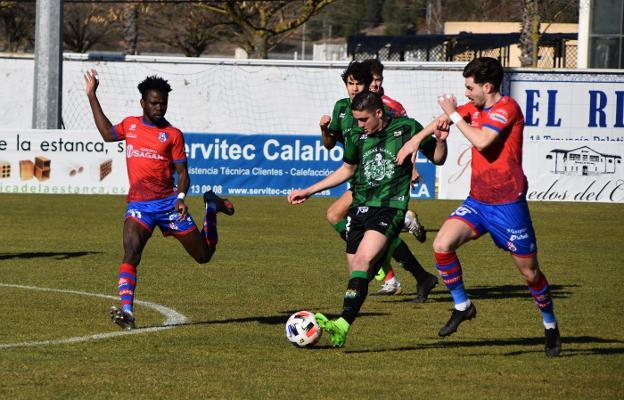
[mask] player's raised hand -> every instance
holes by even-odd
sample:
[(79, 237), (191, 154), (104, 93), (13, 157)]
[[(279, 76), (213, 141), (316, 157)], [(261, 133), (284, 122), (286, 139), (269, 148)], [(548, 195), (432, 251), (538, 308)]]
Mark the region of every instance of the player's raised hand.
[(320, 119), (319, 126), (320, 124), (320, 127), (324, 128), (328, 127), (331, 121), (331, 117), (328, 115), (323, 115)]
[(457, 106), (457, 102), (455, 96), (449, 94), (445, 94), (445, 95), (439, 97), (438, 99), (438, 103), (442, 109), (446, 114), (450, 116), (452, 113), (456, 111)]
[(86, 83), (86, 91), (87, 95), (94, 95), (96, 91), (99, 84), (99, 78), (96, 70), (95, 69), (91, 69), (84, 74), (84, 78)]
[(302, 189), (292, 191), (287, 198), (289, 203), (297, 205), (303, 203), (310, 196), (308, 192), (306, 190)]

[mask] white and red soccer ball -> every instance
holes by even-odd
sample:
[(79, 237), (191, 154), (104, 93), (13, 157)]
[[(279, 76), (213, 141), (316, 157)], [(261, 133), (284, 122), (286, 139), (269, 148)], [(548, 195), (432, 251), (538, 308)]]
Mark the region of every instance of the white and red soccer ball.
[(287, 339), (296, 347), (305, 347), (312, 346), (317, 343), (321, 336), (322, 332), (317, 322), (313, 313), (308, 311), (300, 311), (291, 315), (285, 325), (285, 331)]

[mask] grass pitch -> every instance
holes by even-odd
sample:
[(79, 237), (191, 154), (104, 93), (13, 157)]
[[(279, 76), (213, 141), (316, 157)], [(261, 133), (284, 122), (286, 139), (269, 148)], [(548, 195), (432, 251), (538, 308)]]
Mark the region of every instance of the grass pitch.
[[(624, 319), (621, 302), (622, 274), (621, 242), (624, 237), (624, 206), (615, 204), (531, 203), (542, 267), (550, 281), (563, 339), (563, 355), (550, 360), (543, 354), (543, 329), (538, 313), (508, 254), (495, 248), (488, 236), (460, 248), (466, 286), (478, 309), (477, 319), (463, 323), (457, 333), (446, 339), (437, 338), (437, 331), (448, 319), (452, 305), (448, 292), (440, 284), (425, 305), (412, 304), (416, 284), (406, 271), (397, 266), (397, 274), (405, 289), (404, 296), (369, 297), (350, 333), (345, 349), (331, 349), (326, 337), (313, 349), (295, 349), (284, 338), (284, 323), (292, 312), (305, 309), (339, 315), (348, 276), (342, 243), (323, 218), (331, 199), (313, 199), (298, 207), (288, 205), (284, 198), (235, 198), (236, 215), (220, 217), (220, 246), (212, 262), (197, 266), (174, 238), (164, 239), (157, 230), (145, 249), (139, 272), (137, 298), (166, 306), (188, 316), (188, 323), (173, 329), (64, 344), (32, 344), (119, 331), (107, 315), (113, 300), (64, 292), (41, 291), (5, 285), (22, 285), (116, 296), (116, 275), (122, 252), (121, 228), (125, 205), (123, 197), (101, 196), (0, 195), (3, 214), (0, 236), (0, 333), (0, 399), (96, 399), (127, 398), (152, 399), (255, 398), (532, 399), (620, 399), (624, 397)], [(433, 271), (432, 242), (436, 229), (460, 201), (412, 201), (429, 232), (426, 244), (420, 244), (407, 234), (404, 238), (427, 269)], [(135, 312), (140, 327), (160, 326), (166, 317), (152, 309), (138, 305)], [(191, 212), (198, 222), (202, 207), (199, 198), (190, 198)]]

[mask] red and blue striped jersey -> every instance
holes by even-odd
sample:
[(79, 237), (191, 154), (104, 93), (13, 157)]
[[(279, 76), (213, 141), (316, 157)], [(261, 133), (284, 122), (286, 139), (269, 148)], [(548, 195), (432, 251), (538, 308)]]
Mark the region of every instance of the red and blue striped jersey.
[(470, 192), (470, 196), (480, 202), (494, 204), (513, 202), (525, 196), (528, 187), (527, 180), (522, 167), (522, 154), (524, 119), (521, 109), (517, 102), (509, 96), (504, 96), (491, 107), (479, 109), (471, 103), (464, 104), (456, 109), (459, 113), (472, 127), (480, 129), (486, 127), (498, 132), (498, 138), (482, 151), (478, 151), (473, 145), (471, 166), (472, 170)]
[(181, 131), (167, 123), (165, 127), (159, 127), (146, 123), (142, 117), (126, 117), (120, 124), (114, 125), (112, 131), (117, 141), (126, 140), (126, 156), (128, 177), (130, 186), (127, 201), (144, 201), (164, 198), (178, 192), (174, 182), (174, 163), (187, 162), (184, 146), (184, 138)]

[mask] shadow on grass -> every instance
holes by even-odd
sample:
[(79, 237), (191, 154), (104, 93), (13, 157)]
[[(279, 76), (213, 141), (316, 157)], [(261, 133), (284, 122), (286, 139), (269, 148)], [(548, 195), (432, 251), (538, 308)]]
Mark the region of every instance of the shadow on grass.
[[(516, 346), (531, 346), (531, 349), (503, 353), (502, 355), (511, 356), (534, 353), (543, 353), (544, 337), (539, 337), (525, 338), (492, 339), (461, 341), (453, 341), (453, 339), (442, 340), (432, 343), (401, 347), (353, 350), (345, 350), (344, 353), (351, 353), (355, 354), (366, 353), (393, 352), (413, 351), (439, 349), (457, 349), (461, 348), (470, 349)], [(561, 357), (569, 357), (583, 355), (615, 355), (624, 354), (624, 346), (583, 348), (575, 345), (600, 344), (624, 344), (623, 340), (609, 339), (592, 336), (562, 336), (562, 351)], [(291, 314), (299, 310), (281, 311), (280, 315), (266, 316), (255, 316), (190, 322), (172, 325), (177, 327), (190, 326), (226, 324), (255, 322), (268, 325), (284, 325)], [(358, 319), (373, 316), (383, 316), (389, 314), (380, 312), (366, 312), (358, 315)], [(331, 345), (317, 345), (310, 348), (319, 350), (333, 348)], [(339, 318), (340, 314), (324, 314), (331, 319)], [(158, 327), (163, 325), (155, 325), (153, 326), (143, 326), (139, 329)], [(487, 353), (479, 353), (480, 357)]]
[(77, 252), (34, 252), (12, 253), (0, 253), (0, 260), (15, 259), (23, 259), (46, 258), (53, 258), (57, 260), (63, 260), (73, 258), (82, 257), (87, 255), (96, 254), (100, 254), (103, 252), (79, 251)]
[[(514, 346), (533, 346), (537, 347), (529, 350), (525, 350), (502, 353), (506, 356), (513, 356), (531, 353), (543, 353), (544, 337), (533, 337), (531, 338), (489, 339), (466, 341), (459, 341), (443, 340), (433, 343), (414, 346), (406, 346), (394, 348), (354, 350), (345, 350), (345, 353), (367, 353), (422, 350), (458, 348), (484, 348)], [(590, 336), (577, 336), (573, 337), (562, 337), (562, 352), (561, 357), (566, 357), (581, 355), (613, 355), (624, 354), (624, 347), (612, 347), (576, 348), (573, 345), (586, 344), (624, 344), (624, 341), (613, 339), (608, 339)]]
[[(290, 311), (282, 311), (282, 315), (266, 316), (254, 316), (238, 318), (220, 319), (215, 320), (197, 321), (190, 322), (179, 324), (174, 324), (169, 326), (183, 327), (181, 326), (209, 325), (239, 323), (256, 322), (261, 324), (274, 325), (284, 325), (290, 316), (290, 315), (301, 310), (294, 310)], [(389, 315), (388, 313), (372, 312), (359, 313), (357, 318), (364, 318), (370, 316), (380, 316)], [(334, 319), (340, 317), (340, 314), (325, 314), (329, 319)], [(141, 326), (141, 329), (148, 328), (160, 327), (163, 325), (155, 325), (151, 326)]]
[[(468, 295), (471, 300), (485, 300), (508, 299), (518, 298), (525, 299), (530, 299), (530, 294), (526, 285), (504, 285), (500, 286), (477, 286), (466, 289)], [(581, 286), (576, 284), (564, 285), (560, 284), (550, 285), (551, 294), (554, 299), (563, 298), (568, 298), (572, 292), (569, 288), (575, 288)], [(446, 289), (438, 285), (431, 294), (427, 302), (451, 302), (452, 298)], [(389, 302), (411, 302), (416, 293), (405, 293), (399, 296), (386, 296)], [(374, 296), (379, 298), (382, 296)]]

